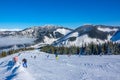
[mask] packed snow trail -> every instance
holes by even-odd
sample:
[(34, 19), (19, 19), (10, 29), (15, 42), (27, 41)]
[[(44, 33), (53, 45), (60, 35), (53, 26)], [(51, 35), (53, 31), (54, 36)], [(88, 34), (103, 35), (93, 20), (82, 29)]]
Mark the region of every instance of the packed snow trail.
[(27, 70), (28, 69), (26, 69), (22, 66), (21, 62), (16, 62), (15, 65), (12, 59), (7, 59), (9, 60), (2, 61), (0, 64), (0, 80), (35, 80), (32, 76)]
[[(73, 55), (69, 57), (66, 55), (59, 55), (59, 59), (57, 60), (55, 59), (55, 55), (51, 54), (46, 54), (48, 53), (41, 52), (38, 50), (35, 50), (31, 51), (27, 51), (21, 52), (17, 54), (16, 55), (20, 54), (19, 55), (19, 63), (18, 63), (12, 67), (11, 66), (11, 60), (15, 55), (9, 56), (5, 58), (0, 59), (0, 80), (120, 80), (120, 55), (96, 56), (83, 56)], [(23, 58), (26, 58), (28, 62), (28, 68), (24, 68), (22, 67), (21, 62)], [(50, 55), (49, 56), (49, 57), (46, 56)], [(7, 79), (10, 78), (12, 79)]]

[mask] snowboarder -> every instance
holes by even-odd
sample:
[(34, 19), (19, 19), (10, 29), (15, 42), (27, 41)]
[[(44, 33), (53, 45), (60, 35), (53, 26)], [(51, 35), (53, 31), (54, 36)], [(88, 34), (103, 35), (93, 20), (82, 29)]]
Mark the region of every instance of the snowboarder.
[(27, 59), (24, 58), (22, 61), (23, 63), (23, 67), (27, 68)]

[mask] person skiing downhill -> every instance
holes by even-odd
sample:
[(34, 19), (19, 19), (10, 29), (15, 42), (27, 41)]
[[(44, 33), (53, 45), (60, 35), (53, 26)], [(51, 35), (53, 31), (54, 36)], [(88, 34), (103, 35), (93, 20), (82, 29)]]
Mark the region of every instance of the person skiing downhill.
[(47, 58), (49, 58), (49, 55), (47, 55)]
[(55, 52), (54, 52), (56, 60), (58, 60), (58, 54), (56, 49), (55, 48)]
[(16, 57), (13, 57), (14, 65), (18, 60), (18, 56), (14, 56)]
[(27, 68), (27, 59), (24, 58), (22, 61), (23, 63), (23, 67)]

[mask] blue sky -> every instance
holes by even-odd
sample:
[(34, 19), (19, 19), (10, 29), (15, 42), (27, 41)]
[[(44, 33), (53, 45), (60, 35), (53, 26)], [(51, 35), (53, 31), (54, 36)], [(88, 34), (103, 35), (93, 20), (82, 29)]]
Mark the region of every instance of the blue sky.
[(60, 25), (71, 28), (75, 28), (81, 25), (86, 24), (96, 24), (115, 25), (120, 25), (120, 0), (0, 0), (0, 28), (24, 28), (28, 27), (46, 25), (44, 24)]

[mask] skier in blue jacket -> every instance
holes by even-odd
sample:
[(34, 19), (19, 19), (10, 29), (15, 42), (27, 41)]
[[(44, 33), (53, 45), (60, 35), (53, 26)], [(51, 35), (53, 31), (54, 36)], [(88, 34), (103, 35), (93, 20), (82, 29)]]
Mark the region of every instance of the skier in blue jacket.
[(22, 61), (23, 63), (23, 67), (27, 68), (27, 59), (24, 58)]

